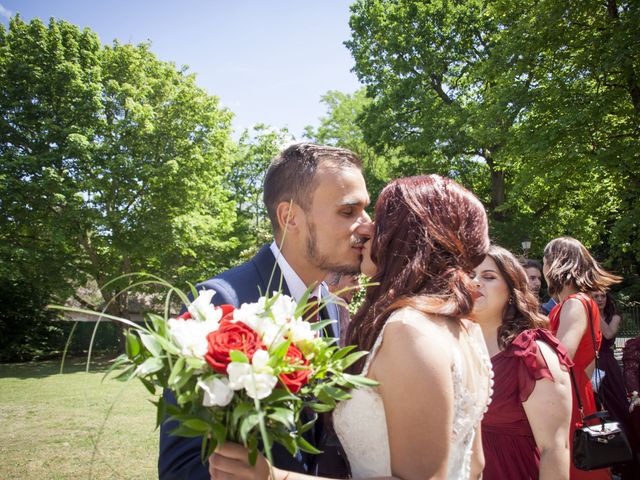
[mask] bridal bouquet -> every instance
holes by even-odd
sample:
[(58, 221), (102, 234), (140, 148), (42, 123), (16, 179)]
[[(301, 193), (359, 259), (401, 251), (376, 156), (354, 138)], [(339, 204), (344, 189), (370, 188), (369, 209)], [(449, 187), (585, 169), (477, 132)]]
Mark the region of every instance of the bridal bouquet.
[[(122, 369), (116, 378), (123, 380), (138, 378), (153, 395), (158, 395), (156, 401), (158, 426), (168, 416), (180, 425), (171, 434), (202, 438), (201, 454), (203, 459), (209, 456), (219, 444), (229, 440), (241, 443), (249, 449), (249, 462), (254, 463), (260, 441), (268, 459), (273, 442), (280, 443), (293, 454), (299, 449), (313, 453), (320, 453), (301, 435), (313, 426), (315, 417), (305, 423), (301, 417), (302, 410), (308, 407), (314, 412), (327, 412), (333, 409), (337, 401), (349, 398), (348, 389), (358, 385), (371, 385), (376, 383), (362, 376), (345, 373), (345, 369), (367, 353), (353, 351), (354, 347), (338, 348), (334, 339), (322, 337), (319, 332), (332, 320), (312, 323), (304, 319), (319, 310), (320, 306), (307, 301), (307, 296), (299, 303), (278, 291), (269, 297), (261, 297), (257, 302), (243, 304), (238, 308), (228, 305), (214, 306), (210, 303), (214, 292), (210, 290), (199, 291), (191, 303), (181, 291), (175, 290), (187, 306), (187, 312), (173, 318), (166, 307), (164, 315), (148, 314), (145, 327), (123, 319), (113, 318), (131, 327), (126, 334), (126, 352), (118, 358), (111, 369)], [(162, 389), (169, 389), (174, 395), (176, 403), (166, 403), (162, 396)]]

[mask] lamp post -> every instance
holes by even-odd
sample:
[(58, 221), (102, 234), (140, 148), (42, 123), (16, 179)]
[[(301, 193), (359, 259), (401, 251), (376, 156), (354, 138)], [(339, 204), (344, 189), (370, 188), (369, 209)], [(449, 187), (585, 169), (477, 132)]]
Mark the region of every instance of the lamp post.
[(523, 251), (523, 255), (525, 259), (528, 257), (528, 252), (531, 247), (531, 243), (532, 243), (530, 240), (526, 239), (521, 242), (522, 247)]

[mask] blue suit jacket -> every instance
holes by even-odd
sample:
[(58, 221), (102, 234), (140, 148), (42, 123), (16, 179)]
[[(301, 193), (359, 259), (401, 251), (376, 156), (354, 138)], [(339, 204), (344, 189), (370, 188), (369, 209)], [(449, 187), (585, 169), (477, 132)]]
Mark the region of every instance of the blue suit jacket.
[[(237, 307), (243, 303), (255, 302), (262, 295), (281, 289), (285, 294), (289, 295), (289, 290), (268, 244), (264, 245), (252, 259), (245, 263), (197, 285), (197, 290), (210, 289), (215, 291), (212, 301), (215, 305), (230, 304)], [(209, 480), (208, 463), (203, 464), (200, 459), (201, 440), (197, 438), (188, 438), (168, 435), (178, 425), (173, 421), (166, 421), (161, 425), (160, 440), (160, 452), (158, 466), (159, 480)], [(300, 453), (294, 457), (282, 446), (276, 444), (272, 451), (275, 466), (291, 471), (312, 473), (314, 467), (314, 458), (310, 455)], [(336, 305), (328, 304), (327, 311), (329, 318), (338, 319), (339, 313)], [(330, 326), (333, 336), (339, 337), (339, 321)], [(165, 400), (176, 403), (170, 392), (165, 391)], [(323, 296), (327, 296), (329, 292), (323, 292)]]

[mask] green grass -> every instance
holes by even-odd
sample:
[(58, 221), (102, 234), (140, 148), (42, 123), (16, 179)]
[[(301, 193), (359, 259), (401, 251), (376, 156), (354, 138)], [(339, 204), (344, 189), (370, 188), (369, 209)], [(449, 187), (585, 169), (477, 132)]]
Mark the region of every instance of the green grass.
[(104, 374), (109, 365), (108, 359), (102, 358), (91, 366), (90, 373), (84, 373), (86, 359), (73, 358), (65, 363), (65, 373), (60, 374), (60, 361), (14, 364), (0, 364), (0, 479), (138, 479), (157, 478), (158, 433), (155, 429), (155, 408), (148, 400), (152, 397), (136, 379), (126, 384), (108, 378), (103, 381)]

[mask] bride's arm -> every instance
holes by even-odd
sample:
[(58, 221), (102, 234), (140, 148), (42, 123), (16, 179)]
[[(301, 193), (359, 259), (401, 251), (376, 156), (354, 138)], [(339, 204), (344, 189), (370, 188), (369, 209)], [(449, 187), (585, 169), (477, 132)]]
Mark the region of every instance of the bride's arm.
[(413, 319), (402, 322), (396, 321), (389, 323), (386, 328), (382, 345), (372, 365), (370, 373), (380, 384), (379, 391), (383, 400), (387, 422), (391, 459), (392, 473), (395, 477), (409, 480), (446, 478), (453, 419), (453, 389), (451, 373), (451, 351), (453, 339), (443, 328), (424, 318), (419, 318), (418, 325), (413, 324)]

